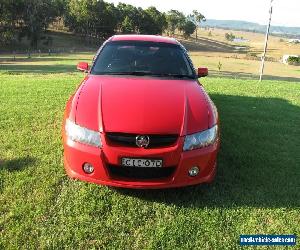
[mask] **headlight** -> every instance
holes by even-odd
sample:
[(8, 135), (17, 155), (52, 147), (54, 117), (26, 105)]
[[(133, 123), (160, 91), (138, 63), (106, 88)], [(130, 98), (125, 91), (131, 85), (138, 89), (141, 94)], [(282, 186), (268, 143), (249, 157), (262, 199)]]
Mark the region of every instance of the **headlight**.
[(218, 133), (218, 125), (216, 125), (211, 128), (207, 130), (197, 133), (191, 135), (187, 135), (185, 138), (183, 150), (186, 151), (202, 148), (208, 146), (212, 144), (216, 141)]
[(66, 134), (68, 137), (70, 139), (74, 141), (93, 146), (100, 147), (101, 149), (102, 145), (102, 144), (99, 132), (87, 129), (76, 124), (68, 119), (66, 121), (65, 128)]

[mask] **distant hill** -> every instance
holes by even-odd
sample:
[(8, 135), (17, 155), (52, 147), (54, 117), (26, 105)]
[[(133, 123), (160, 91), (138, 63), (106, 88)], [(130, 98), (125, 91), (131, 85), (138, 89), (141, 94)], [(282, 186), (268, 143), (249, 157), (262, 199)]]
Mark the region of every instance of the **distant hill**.
[[(267, 28), (266, 25), (261, 25), (257, 23), (249, 22), (245, 21), (229, 20), (221, 20), (209, 19), (205, 22), (201, 23), (202, 28), (203, 27), (213, 27), (227, 29), (235, 30), (248, 31), (261, 33), (265, 33)], [(283, 36), (287, 36), (291, 37), (300, 38), (300, 27), (295, 27), (275, 26), (271, 26), (271, 28), (270, 32), (275, 35)]]

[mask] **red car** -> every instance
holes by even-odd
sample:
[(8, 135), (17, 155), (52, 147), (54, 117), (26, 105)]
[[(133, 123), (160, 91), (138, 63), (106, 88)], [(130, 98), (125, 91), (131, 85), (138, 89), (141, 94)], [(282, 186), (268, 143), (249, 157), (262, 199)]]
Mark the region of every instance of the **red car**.
[(66, 171), (70, 177), (99, 184), (129, 188), (165, 188), (185, 186), (212, 182), (216, 172), (216, 161), (220, 143), (219, 136), (219, 123), (217, 109), (197, 79), (208, 74), (207, 68), (200, 68), (195, 70), (185, 48), (175, 39), (158, 36), (134, 35), (116, 35), (106, 41), (95, 56), (91, 67), (86, 63), (79, 63), (77, 68), (88, 73), (76, 92), (69, 100), (66, 106), (63, 125), (64, 163)]

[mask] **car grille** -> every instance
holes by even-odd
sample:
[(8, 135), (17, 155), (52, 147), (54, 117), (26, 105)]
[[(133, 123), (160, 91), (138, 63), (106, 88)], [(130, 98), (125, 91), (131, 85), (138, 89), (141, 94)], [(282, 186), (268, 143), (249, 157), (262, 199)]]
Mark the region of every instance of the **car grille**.
[[(106, 133), (106, 136), (109, 141), (110, 142), (125, 146), (133, 147), (137, 147), (136, 142), (136, 137), (138, 136), (137, 134), (117, 133)], [(178, 136), (176, 135), (148, 135), (150, 140), (150, 142), (147, 148), (153, 148), (170, 146), (176, 143)]]
[(175, 171), (175, 167), (168, 167), (154, 168), (128, 167), (111, 165), (107, 165), (109, 173), (112, 177), (122, 178), (137, 179), (161, 179), (170, 177), (174, 172)]

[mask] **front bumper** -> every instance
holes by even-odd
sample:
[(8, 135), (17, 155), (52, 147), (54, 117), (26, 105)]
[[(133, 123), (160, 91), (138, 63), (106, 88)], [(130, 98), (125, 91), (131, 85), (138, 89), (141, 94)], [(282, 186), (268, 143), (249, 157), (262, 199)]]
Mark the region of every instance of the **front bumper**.
[[(179, 143), (175, 146), (170, 148), (148, 149), (142, 149), (123, 147), (111, 147), (104, 145), (103, 149), (96, 148), (72, 141), (64, 137), (64, 163), (67, 174), (72, 178), (103, 185), (127, 188), (146, 189), (153, 189), (179, 187), (213, 182), (216, 172), (216, 163), (217, 153), (220, 145), (219, 140), (213, 145), (206, 148), (184, 152), (182, 152), (183, 138), (180, 139)], [(175, 166), (175, 170), (173, 174), (167, 178), (151, 179), (137, 179), (117, 177), (112, 175), (108, 169), (108, 164), (119, 165), (120, 157), (162, 158), (164, 162), (165, 167)], [(95, 169), (92, 174), (86, 174), (82, 167), (85, 162), (91, 163)], [(189, 177), (188, 170), (194, 166), (200, 167), (200, 173), (195, 177)]]

